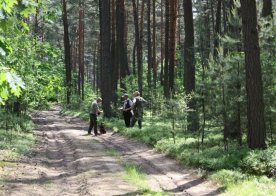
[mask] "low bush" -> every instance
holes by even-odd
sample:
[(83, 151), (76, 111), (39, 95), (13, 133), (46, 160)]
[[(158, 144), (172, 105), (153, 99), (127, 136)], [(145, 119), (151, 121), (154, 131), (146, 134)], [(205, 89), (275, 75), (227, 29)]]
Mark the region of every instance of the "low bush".
[(245, 171), (248, 173), (258, 175), (266, 175), (272, 177), (276, 177), (276, 148), (274, 147), (264, 150), (258, 150), (250, 151), (248, 155), (245, 157), (243, 159), (240, 164), (240, 167)]

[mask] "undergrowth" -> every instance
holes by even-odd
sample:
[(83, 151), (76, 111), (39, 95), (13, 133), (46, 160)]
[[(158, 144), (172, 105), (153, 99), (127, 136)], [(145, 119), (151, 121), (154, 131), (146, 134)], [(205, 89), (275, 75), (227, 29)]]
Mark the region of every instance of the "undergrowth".
[[(205, 132), (206, 136), (204, 141), (204, 145), (199, 147), (198, 139), (196, 135), (186, 131), (181, 131), (181, 126), (176, 133), (175, 144), (171, 132), (171, 122), (167, 119), (160, 119), (149, 116), (146, 116), (141, 131), (138, 127), (130, 128), (126, 128), (124, 125), (123, 118), (101, 119), (107, 127), (111, 128), (114, 132), (119, 132), (129, 137), (138, 139), (145, 143), (154, 147), (158, 150), (178, 160), (185, 165), (207, 171), (207, 176), (225, 189), (225, 195), (273, 195), (276, 191), (275, 172), (276, 166), (276, 145), (272, 145), (265, 150), (251, 150), (244, 145), (240, 146), (234, 141), (229, 143), (229, 149), (224, 151), (222, 134), (219, 127), (211, 127)], [(74, 111), (71, 110), (64, 113), (76, 116), (85, 117), (86, 121), (89, 115), (84, 112)]]
[[(31, 120), (28, 116), (22, 116), (20, 117), (15, 117), (17, 118), (12, 117), (13, 121), (9, 121), (8, 123), (4, 121), (1, 121), (0, 126), (0, 168), (5, 166), (11, 162), (11, 161), (16, 160), (19, 156), (24, 154), (30, 151), (32, 146), (35, 142), (35, 138), (32, 132), (34, 126)], [(7, 114), (5, 117), (8, 118)]]

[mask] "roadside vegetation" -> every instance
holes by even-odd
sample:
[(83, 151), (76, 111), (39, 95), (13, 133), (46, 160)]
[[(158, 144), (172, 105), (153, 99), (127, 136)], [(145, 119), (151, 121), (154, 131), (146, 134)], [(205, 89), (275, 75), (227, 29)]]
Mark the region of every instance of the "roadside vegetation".
[[(144, 119), (143, 126), (141, 130), (137, 127), (131, 128), (126, 128), (123, 121), (123, 117), (119, 115), (117, 118), (107, 119), (100, 117), (99, 121), (104, 122), (107, 127), (130, 138), (134, 138), (151, 146), (163, 153), (178, 160), (183, 166), (187, 166), (193, 168), (198, 169), (198, 172), (215, 182), (222, 187), (224, 195), (264, 195), (273, 195), (276, 190), (276, 145), (272, 144), (266, 150), (250, 150), (245, 143), (238, 147), (236, 140), (229, 143), (228, 150), (224, 150), (223, 139), (219, 127), (211, 127), (206, 132), (206, 137), (203, 148), (198, 137), (192, 133), (182, 130), (178, 120), (176, 121), (175, 138), (173, 138), (172, 129), (172, 121), (169, 119), (164, 120), (163, 118), (153, 117), (149, 111), (147, 111)], [(81, 118), (87, 121), (89, 120), (89, 111), (86, 106), (80, 110), (74, 109), (63, 109), (62, 114)], [(134, 168), (130, 166), (130, 170)], [(140, 176), (137, 173), (137, 178)], [(133, 175), (135, 176), (135, 170)]]

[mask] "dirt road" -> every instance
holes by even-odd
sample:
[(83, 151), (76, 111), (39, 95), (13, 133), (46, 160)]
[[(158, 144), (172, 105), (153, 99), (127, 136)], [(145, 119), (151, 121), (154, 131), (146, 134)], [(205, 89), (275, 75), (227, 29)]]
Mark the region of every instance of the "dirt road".
[[(135, 184), (128, 181), (124, 176), (125, 172), (124, 165), (126, 162), (138, 165), (145, 174), (150, 189), (154, 191), (167, 193), (170, 195), (219, 195), (215, 186), (196, 175), (194, 171), (181, 167), (177, 162), (164, 156), (141, 143), (110, 132), (106, 134), (95, 137), (86, 134), (87, 123), (76, 118), (62, 117), (58, 108), (48, 111), (43, 111), (38, 113), (33, 116), (33, 120), (38, 126), (36, 133), (39, 141), (34, 148), (31, 154), (22, 158), (14, 168), (9, 168), (10, 177), (4, 180), (5, 185), (0, 195), (29, 195), (45, 195), (49, 196), (56, 195), (98, 195), (102, 196), (109, 195), (140, 195), (139, 188)], [(109, 152), (116, 152), (116, 156)]]

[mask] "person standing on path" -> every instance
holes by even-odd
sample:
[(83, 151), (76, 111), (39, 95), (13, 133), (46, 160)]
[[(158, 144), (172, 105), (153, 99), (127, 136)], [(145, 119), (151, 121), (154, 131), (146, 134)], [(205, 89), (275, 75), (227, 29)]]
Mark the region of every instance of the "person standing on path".
[(103, 112), (99, 109), (99, 108), (98, 104), (102, 102), (102, 100), (100, 97), (98, 98), (94, 101), (92, 103), (90, 113), (90, 125), (88, 130), (88, 134), (91, 134), (92, 129), (94, 128), (94, 135), (96, 136), (98, 135), (97, 128), (97, 115)]
[(132, 108), (134, 115), (132, 119), (132, 121), (131, 126), (134, 127), (136, 122), (137, 121), (138, 121), (138, 125), (140, 129), (142, 128), (143, 112), (144, 105), (147, 101), (143, 98), (140, 96), (140, 92), (139, 91), (135, 91), (133, 94), (134, 97), (133, 102)]
[(132, 115), (132, 104), (133, 104), (131, 100), (129, 98), (128, 94), (125, 93), (123, 96), (124, 100), (123, 109), (123, 118), (124, 116), (125, 125), (126, 127), (130, 127)]

